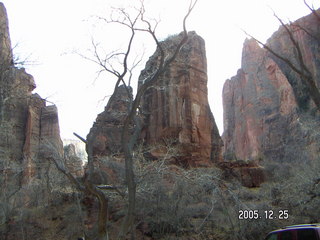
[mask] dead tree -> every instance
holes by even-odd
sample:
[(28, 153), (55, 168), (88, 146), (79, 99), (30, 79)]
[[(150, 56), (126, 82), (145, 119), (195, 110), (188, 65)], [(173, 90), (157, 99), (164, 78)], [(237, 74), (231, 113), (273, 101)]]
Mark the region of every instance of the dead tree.
[[(170, 65), (176, 58), (184, 44), (187, 42), (188, 36), (186, 26), (186, 21), (194, 8), (198, 0), (190, 0), (190, 4), (184, 17), (183, 22), (183, 31), (179, 40), (174, 49), (166, 49), (156, 36), (156, 31), (159, 21), (149, 21), (146, 16), (145, 6), (143, 0), (140, 0), (140, 8), (136, 10), (136, 15), (129, 14), (124, 8), (115, 9), (119, 17), (112, 16), (108, 19), (99, 17), (99, 19), (104, 21), (108, 24), (118, 24), (130, 30), (130, 35), (124, 52), (115, 51), (103, 56), (99, 53), (96, 42), (92, 41), (93, 49), (93, 56), (89, 57), (84, 55), (79, 54), (84, 58), (95, 63), (101, 68), (99, 72), (106, 72), (112, 75), (116, 78), (114, 89), (108, 104), (112, 101), (113, 95), (114, 97), (121, 83), (126, 87), (129, 97), (130, 95), (129, 88), (132, 76), (132, 70), (136, 67), (140, 60), (136, 61), (130, 64), (129, 58), (132, 54), (133, 42), (138, 32), (143, 33), (152, 38), (157, 48), (159, 55), (156, 69), (144, 80), (144, 84), (140, 85), (135, 97), (131, 99), (130, 108), (124, 122), (122, 130), (121, 139), (122, 150), (124, 154), (125, 166), (125, 178), (127, 186), (128, 202), (127, 212), (118, 235), (118, 239), (124, 239), (129, 232), (131, 232), (131, 239), (134, 239), (134, 227), (136, 199), (136, 188), (135, 177), (133, 169), (133, 148), (136, 142), (138, 126), (137, 121), (137, 110), (139, 107), (141, 98), (146, 90), (154, 84), (161, 75), (167, 70)], [(53, 159), (57, 168), (67, 176), (70, 181), (76, 186), (78, 190), (89, 193), (99, 200), (99, 214), (98, 218), (99, 232), (98, 240), (104, 240), (108, 239), (108, 232), (107, 228), (108, 212), (107, 208), (108, 202), (108, 197), (101, 191), (106, 188), (94, 185), (92, 179), (94, 170), (93, 157), (93, 149), (87, 145), (88, 161), (88, 169), (83, 180), (80, 181), (73, 176), (64, 165), (62, 158)], [(111, 62), (116, 59), (120, 64), (120, 68), (118, 71)], [(117, 191), (116, 187), (109, 186), (108, 189), (112, 189)], [(134, 132), (130, 131), (132, 126), (134, 126)]]
[(119, 236), (123, 238), (130, 229), (133, 228), (134, 224), (135, 199), (136, 186), (134, 178), (133, 165), (133, 158), (132, 151), (135, 141), (131, 138), (135, 135), (130, 135), (130, 131), (129, 126), (134, 120), (136, 116), (138, 107), (139, 107), (141, 98), (145, 91), (156, 82), (160, 75), (164, 73), (168, 68), (171, 63), (175, 60), (179, 52), (182, 47), (186, 42), (188, 38), (186, 27), (186, 20), (194, 7), (197, 1), (190, 3), (188, 11), (183, 21), (183, 36), (173, 52), (167, 52), (159, 42), (155, 34), (156, 27), (152, 27), (150, 22), (146, 20), (144, 16), (145, 10), (142, 4), (141, 13), (141, 21), (147, 25), (147, 29), (133, 29), (133, 31), (145, 31), (151, 35), (157, 46), (157, 48), (160, 53), (160, 57), (158, 65), (156, 70), (144, 80), (144, 84), (140, 86), (134, 100), (133, 101), (131, 109), (125, 121), (124, 126), (122, 132), (122, 147), (124, 152), (125, 158), (125, 166), (126, 178), (128, 186), (129, 201), (128, 210), (124, 223)]

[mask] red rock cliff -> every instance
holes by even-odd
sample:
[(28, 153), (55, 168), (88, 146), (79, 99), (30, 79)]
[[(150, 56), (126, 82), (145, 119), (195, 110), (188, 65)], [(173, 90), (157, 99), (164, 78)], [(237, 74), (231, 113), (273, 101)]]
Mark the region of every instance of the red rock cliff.
[[(166, 72), (157, 80), (156, 84), (148, 89), (143, 96), (141, 104), (141, 110), (144, 117), (144, 127), (142, 131), (142, 138), (145, 145), (158, 144), (162, 144), (169, 140), (178, 150), (177, 156), (175, 156), (177, 163), (186, 166), (208, 166), (213, 162), (220, 161), (220, 148), (222, 144), (215, 122), (208, 103), (207, 88), (207, 66), (204, 40), (194, 32), (189, 32), (189, 38), (187, 42), (183, 47), (178, 55), (176, 60), (171, 64)], [(152, 72), (159, 53), (155, 52), (146, 65), (139, 78), (139, 84), (142, 84), (145, 77)], [(179, 39), (179, 35), (165, 40), (162, 44), (169, 48), (175, 45)]]
[[(36, 87), (33, 77), (22, 68), (16, 68), (14, 61), (10, 41), (6, 11), (2, 3), (0, 3), (0, 189), (0, 200), (4, 207), (0, 214), (0, 228), (0, 238), (9, 240), (18, 239), (49, 239), (46, 231), (50, 225), (50, 232), (54, 231), (59, 232), (54, 226), (53, 222), (58, 211), (64, 217), (64, 209), (69, 208), (58, 203), (63, 201), (61, 189), (70, 186), (64, 175), (59, 172), (51, 159), (52, 155), (63, 155), (63, 147), (60, 135), (57, 106), (46, 106), (46, 102), (37, 94), (31, 94)], [(19, 231), (20, 227), (23, 226), (23, 231)], [(63, 226), (69, 225), (64, 221)], [(20, 214), (27, 211), (29, 214)], [(54, 208), (57, 204), (60, 208)], [(64, 238), (56, 236), (60, 239)]]
[(130, 101), (132, 98), (132, 91), (130, 87), (126, 91), (126, 87), (122, 85), (123, 86), (119, 86), (116, 92), (110, 99), (104, 111), (98, 115), (96, 120), (93, 125), (87, 137), (87, 153), (91, 152), (93, 157), (105, 156), (121, 152), (121, 133), (123, 125), (124, 120), (127, 115), (129, 107)]
[(224, 142), (224, 153), (226, 158), (233, 158), (245, 160), (250, 160), (257, 159), (261, 156), (264, 143), (266, 137), (271, 137), (272, 132), (272, 128), (281, 128), (280, 123), (285, 124), (287, 120), (295, 115), (296, 103), (292, 88), (286, 77), (275, 62), (268, 56), (268, 52), (260, 47), (254, 40), (246, 40), (243, 50), (242, 67), (238, 72), (236, 76), (226, 81), (223, 90), (224, 124), (224, 132), (223, 136)]
[[(318, 113), (302, 80), (287, 64), (261, 47), (253, 40), (246, 40), (243, 48), (242, 65), (236, 76), (226, 81), (223, 90), (224, 124), (223, 138), (224, 142), (224, 156), (226, 160), (264, 160), (260, 163), (265, 165), (271, 162), (282, 163), (299, 164), (302, 160), (307, 162), (316, 160), (319, 139), (318, 122)], [(292, 24), (294, 37), (301, 47), (305, 63), (314, 75), (318, 86), (320, 82), (319, 74), (320, 64), (319, 40), (312, 36), (319, 36), (319, 20), (315, 15), (311, 14)], [(287, 58), (294, 64), (298, 64), (293, 45), (285, 29), (281, 27), (268, 41), (268, 45), (278, 53)], [(309, 35), (304, 29), (308, 29)]]

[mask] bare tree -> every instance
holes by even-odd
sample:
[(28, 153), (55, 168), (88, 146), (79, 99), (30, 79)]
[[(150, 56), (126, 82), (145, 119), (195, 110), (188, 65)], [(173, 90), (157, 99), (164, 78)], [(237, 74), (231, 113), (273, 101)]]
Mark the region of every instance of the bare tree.
[[(190, 0), (190, 4), (184, 17), (183, 22), (183, 31), (179, 40), (174, 48), (169, 49), (157, 39), (156, 32), (159, 21), (148, 20), (146, 16), (146, 11), (144, 1), (140, 0), (140, 8), (135, 10), (135, 14), (129, 14), (124, 8), (116, 8), (117, 18), (113, 15), (108, 18), (98, 18), (109, 24), (118, 24), (128, 29), (130, 34), (125, 51), (115, 51), (105, 55), (101, 55), (98, 50), (96, 42), (92, 41), (93, 49), (93, 57), (88, 57), (82, 54), (82, 57), (95, 63), (101, 68), (100, 72), (106, 72), (112, 75), (116, 78), (114, 89), (108, 104), (112, 103), (112, 99), (116, 94), (121, 83), (126, 87), (128, 95), (131, 96), (129, 88), (133, 70), (141, 60), (141, 58), (136, 58), (131, 65), (129, 59), (132, 54), (133, 42), (138, 32), (144, 33), (151, 37), (157, 48), (159, 55), (156, 68), (153, 72), (144, 79), (144, 83), (140, 85), (134, 98), (131, 98), (130, 107), (126, 116), (122, 130), (121, 139), (122, 150), (124, 154), (125, 166), (125, 181), (127, 186), (128, 202), (127, 212), (118, 235), (118, 239), (124, 239), (129, 232), (131, 232), (131, 239), (135, 239), (134, 232), (134, 227), (136, 199), (136, 185), (133, 167), (133, 149), (137, 139), (137, 134), (139, 131), (139, 125), (137, 111), (139, 107), (141, 98), (146, 90), (154, 84), (161, 75), (167, 70), (170, 65), (176, 58), (184, 44), (187, 42), (188, 36), (186, 25), (186, 21), (194, 8), (198, 0)], [(66, 175), (70, 181), (76, 186), (78, 190), (91, 194), (98, 200), (99, 204), (98, 228), (99, 233), (98, 240), (104, 240), (108, 239), (108, 231), (107, 227), (108, 213), (108, 199), (106, 195), (102, 190), (115, 190), (122, 194), (115, 186), (98, 186), (93, 183), (92, 178), (94, 171), (93, 147), (87, 144), (88, 162), (88, 169), (84, 177), (81, 181), (75, 178), (65, 166), (63, 157), (59, 156), (51, 157), (58, 169)], [(117, 64), (112, 63), (116, 58)]]

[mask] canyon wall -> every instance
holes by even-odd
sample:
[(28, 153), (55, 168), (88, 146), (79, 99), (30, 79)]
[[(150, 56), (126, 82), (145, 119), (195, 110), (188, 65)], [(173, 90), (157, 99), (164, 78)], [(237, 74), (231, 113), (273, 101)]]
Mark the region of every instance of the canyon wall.
[[(317, 161), (319, 153), (319, 112), (312, 100), (306, 84), (301, 77), (284, 61), (280, 59), (264, 48), (260, 46), (252, 39), (244, 42), (241, 68), (235, 76), (225, 82), (223, 90), (224, 128), (223, 138), (224, 142), (224, 158), (229, 161), (240, 160), (254, 160), (264, 166), (270, 166), (270, 175), (277, 168), (286, 168), (305, 163), (313, 165)], [(311, 14), (287, 26), (302, 52), (303, 61), (312, 74), (319, 91), (320, 81), (319, 75), (320, 63), (320, 41), (316, 36), (320, 35), (319, 19), (315, 14)], [(285, 58), (299, 68), (300, 64), (295, 48), (286, 29), (282, 26), (267, 42), (267, 46)]]
[[(1, 36), (0, 42), (2, 43), (2, 53), (0, 61), (0, 88), (1, 92), (0, 107), (0, 118), (1, 136), (0, 140), (2, 169), (6, 169), (8, 173), (14, 171), (13, 175), (22, 173), (22, 179), (18, 177), (13, 181), (21, 180), (24, 184), (28, 184), (32, 179), (40, 175), (40, 165), (48, 163), (40, 158), (42, 146), (50, 146), (51, 150), (63, 154), (62, 142), (60, 138), (60, 134), (57, 109), (55, 105), (47, 106), (45, 101), (37, 94), (31, 93), (36, 87), (33, 77), (22, 68), (15, 67), (13, 56), (11, 49), (6, 12), (4, 6), (0, 5), (2, 14), (0, 19), (1, 30), (5, 31)], [(22, 182), (17, 185), (21, 186)]]
[[(133, 131), (139, 122), (141, 129), (133, 152), (136, 198), (136, 228), (137, 238), (154, 239), (171, 236), (183, 239), (195, 235), (194, 239), (231, 239), (230, 235), (238, 239), (255, 239), (261, 236), (262, 229), (269, 229), (276, 221), (266, 223), (259, 219), (253, 229), (251, 222), (239, 221), (238, 209), (290, 209), (290, 224), (298, 221), (313, 222), (318, 219), (319, 169), (320, 133), (319, 129), (320, 115), (309, 93), (308, 87), (289, 65), (257, 44), (254, 40), (247, 39), (244, 43), (241, 68), (234, 77), (226, 81), (223, 89), (224, 131), (221, 139), (208, 103), (207, 66), (204, 40), (194, 32), (188, 32), (188, 42), (183, 46), (176, 59), (143, 95), (137, 117), (131, 126)], [(0, 237), (7, 240), (22, 239), (75, 239), (86, 234), (92, 238), (96, 237), (100, 207), (97, 199), (104, 199), (108, 204), (108, 225), (111, 237), (116, 236), (125, 214), (127, 203), (127, 188), (121, 141), (122, 128), (133, 97), (131, 87), (119, 86), (102, 113), (98, 115), (87, 137), (86, 151), (93, 162), (94, 171), (88, 179), (88, 169), (83, 169), (81, 159), (77, 157), (73, 145), (63, 147), (60, 135), (57, 106), (53, 105), (47, 106), (45, 100), (33, 92), (36, 86), (33, 77), (24, 70), (15, 66), (8, 29), (8, 22), (4, 6), (0, 4), (0, 126)], [(319, 39), (320, 32), (318, 15), (312, 14), (295, 22), (290, 28), (303, 53), (303, 60), (319, 87), (320, 52)], [(294, 64), (299, 65), (294, 48), (285, 28), (281, 27), (268, 41), (267, 45)], [(148, 76), (152, 75), (157, 67), (160, 50), (156, 50), (147, 63), (139, 78), (139, 88)], [(58, 166), (71, 172), (82, 190), (77, 191), (67, 178), (58, 170), (52, 159), (59, 160)], [(174, 49), (181, 38), (180, 34), (168, 38), (160, 43), (167, 50)]]
[[(0, 132), (0, 207), (0, 238), (8, 240), (23, 239), (49, 239), (52, 230), (57, 232), (61, 231), (59, 239), (69, 239), (69, 236), (79, 236), (79, 227), (61, 229), (61, 225), (68, 226), (68, 220), (63, 217), (74, 206), (74, 202), (70, 204), (70, 195), (65, 199), (67, 193), (66, 188), (70, 188), (70, 184), (63, 174), (58, 171), (52, 160), (53, 157), (58, 158), (63, 157), (63, 146), (60, 136), (57, 106), (53, 105), (47, 106), (46, 101), (37, 94), (32, 93), (36, 86), (34, 78), (23, 69), (15, 66), (15, 58), (12, 52), (9, 34), (7, 14), (4, 5), (0, 2)], [(77, 217), (70, 217), (77, 222)], [(56, 217), (59, 213), (62, 217)]]

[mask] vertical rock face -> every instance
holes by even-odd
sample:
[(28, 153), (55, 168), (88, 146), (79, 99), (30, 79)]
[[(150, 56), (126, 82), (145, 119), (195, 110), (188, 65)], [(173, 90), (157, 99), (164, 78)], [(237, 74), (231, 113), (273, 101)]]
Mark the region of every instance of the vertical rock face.
[(3, 4), (4, 3), (0, 3), (0, 30), (1, 34), (0, 39), (0, 58), (2, 62), (10, 63), (13, 61), (13, 57), (11, 49), (11, 43), (9, 34), (8, 21), (6, 10)]
[(123, 125), (124, 120), (127, 115), (129, 107), (130, 101), (132, 98), (132, 90), (129, 86), (129, 89), (122, 85), (123, 86), (119, 86), (116, 92), (110, 99), (106, 107), (105, 108), (104, 112), (100, 113), (97, 118), (87, 137), (87, 152), (92, 151), (91, 153), (93, 157), (104, 156), (117, 153), (121, 150), (121, 133)]
[[(292, 119), (296, 117), (296, 103), (292, 88), (289, 83), (286, 77), (275, 62), (270, 58), (265, 50), (259, 47), (257, 43), (253, 40), (246, 40), (243, 50), (242, 67), (238, 72), (236, 76), (226, 81), (223, 90), (224, 124), (224, 132), (223, 136), (224, 142), (224, 154), (226, 158), (233, 158), (245, 160), (252, 160), (259, 159), (266, 144), (270, 144), (268, 138), (275, 138), (271, 141), (281, 141), (281, 135), (285, 134), (285, 130)], [(274, 128), (279, 136), (271, 136), (271, 134), (275, 134)]]
[[(318, 122), (318, 115), (315, 111), (315, 107), (303, 81), (287, 64), (262, 48), (252, 40), (246, 40), (243, 47), (242, 66), (236, 76), (226, 81), (223, 90), (224, 124), (223, 138), (224, 142), (224, 156), (226, 160), (263, 160), (262, 165), (270, 162), (295, 164), (316, 160), (319, 139)], [(319, 19), (312, 14), (297, 21), (289, 27), (296, 26), (292, 29), (294, 37), (301, 47), (305, 63), (314, 76), (318, 87), (320, 83), (319, 73), (320, 63), (319, 40), (313, 36), (319, 36)], [(298, 67), (299, 63), (294, 52), (294, 48), (285, 29), (281, 27), (268, 41), (268, 45), (276, 52), (288, 59)]]
[[(41, 125), (40, 124), (41, 129), (40, 133), (41, 141), (45, 141), (45, 140), (53, 142), (54, 144), (58, 146), (62, 146), (62, 142), (60, 138), (60, 132), (58, 116), (58, 110), (56, 106), (54, 105), (50, 105), (52, 106), (47, 106), (42, 108), (40, 121)], [(62, 153), (61, 149), (60, 150)]]
[[(22, 179), (15, 176), (18, 174), (26, 167), (26, 172), (23, 174), (31, 174), (31, 167), (27, 171), (28, 166), (31, 166), (31, 162), (20, 165), (24, 158), (23, 154), (26, 137), (30, 137), (32, 132), (27, 123), (34, 119), (39, 112), (35, 113), (32, 109), (33, 104), (35, 104), (37, 98), (32, 96), (32, 90), (36, 87), (32, 76), (26, 73), (24, 69), (17, 69), (13, 64), (12, 53), (8, 27), (8, 21), (5, 6), (0, 2), (0, 151), (0, 168), (4, 174), (2, 177), (7, 180), (6, 185), (13, 191), (19, 188)], [(29, 158), (26, 162), (28, 162), (35, 152), (31, 152), (26, 149), (26, 157)], [(30, 141), (25, 144), (27, 145), (33, 145), (32, 140), (29, 138)]]
[[(314, 13), (299, 19), (292, 24), (288, 26), (294, 38), (298, 43), (301, 50), (303, 61), (313, 77), (319, 89), (320, 84), (320, 72), (319, 68), (320, 66), (319, 57), (320, 51), (319, 47), (320, 41), (319, 37), (320, 31), (319, 27), (320, 25), (320, 8)], [(287, 77), (293, 89), (298, 106), (303, 111), (314, 110), (315, 106), (310, 96), (307, 85), (302, 81), (301, 77), (297, 74), (283, 61), (270, 54), (268, 55), (278, 64), (280, 68)], [(288, 59), (296, 66), (300, 69), (300, 63), (298, 59), (296, 50), (286, 30), (282, 27), (274, 33), (267, 43), (270, 47), (279, 54)]]
[[(176, 60), (171, 64), (166, 72), (159, 78), (155, 84), (146, 91), (142, 99), (141, 110), (144, 117), (144, 126), (142, 132), (142, 139), (146, 145), (166, 143), (169, 140), (178, 150), (178, 156), (176, 156), (177, 163), (187, 166), (207, 166), (214, 162), (219, 161), (220, 155), (221, 140), (212, 114), (208, 104), (207, 91), (207, 66), (204, 40), (194, 32), (189, 32), (189, 40), (182, 48), (178, 55)], [(147, 63), (139, 78), (139, 84), (141, 85), (146, 77), (151, 74), (157, 64), (158, 52), (156, 52)], [(162, 42), (164, 47), (171, 48), (177, 44), (180, 36), (174, 36)]]
[[(50, 225), (50, 233), (62, 231), (56, 229), (51, 218), (55, 219), (53, 215), (60, 211), (59, 215), (64, 216), (70, 205), (62, 206), (63, 198), (61, 189), (68, 186), (68, 182), (58, 170), (51, 160), (52, 156), (63, 156), (63, 150), (58, 121), (58, 114), (56, 106), (47, 106), (44, 100), (37, 94), (31, 94), (36, 87), (33, 77), (23, 69), (17, 68), (14, 64), (10, 41), (6, 11), (2, 3), (0, 3), (0, 189), (0, 200), (1, 204), (0, 219), (0, 233), (0, 238), (9, 240), (18, 239), (52, 239), (45, 234)], [(68, 231), (74, 232), (78, 230), (69, 229)], [(44, 210), (43, 206), (49, 206)], [(69, 225), (65, 221), (64, 226)], [(60, 208), (54, 207), (59, 204)], [(64, 235), (70, 237), (69, 233)], [(63, 236), (58, 239), (65, 239)]]
[(30, 105), (28, 106), (27, 119), (25, 130), (25, 139), (23, 148), (24, 170), (24, 176), (23, 183), (25, 184), (29, 182), (32, 178), (36, 176), (36, 163), (35, 161), (38, 157), (40, 140), (41, 118), (41, 110), (45, 107), (45, 103), (38, 94), (32, 96)]
[[(179, 53), (176, 59), (158, 79), (156, 83), (145, 92), (141, 100), (140, 116), (143, 120), (140, 140), (148, 149), (153, 148), (144, 155), (156, 159), (166, 154), (166, 150), (163, 146), (176, 149), (172, 159), (175, 163), (187, 167), (209, 166), (214, 162), (221, 161), (221, 150), (222, 142), (208, 103), (207, 88), (207, 67), (204, 40), (194, 32), (189, 32), (189, 39)], [(128, 112), (131, 95), (131, 89), (127, 92), (124, 86), (120, 86), (117, 91), (111, 98), (103, 113), (99, 114), (87, 137), (87, 151), (92, 153), (92, 157), (105, 156), (121, 151), (121, 132), (124, 119)], [(159, 55), (157, 50), (147, 63), (139, 78), (139, 87), (145, 79), (155, 71)], [(178, 35), (169, 38), (161, 43), (165, 49), (174, 49), (182, 35)]]

